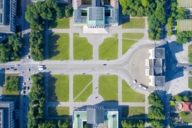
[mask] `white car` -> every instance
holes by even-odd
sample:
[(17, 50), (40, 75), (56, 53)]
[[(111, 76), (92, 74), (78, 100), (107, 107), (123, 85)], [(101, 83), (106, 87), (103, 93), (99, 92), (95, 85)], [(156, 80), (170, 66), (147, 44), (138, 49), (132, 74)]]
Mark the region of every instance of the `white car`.
[(42, 67), (38, 67), (38, 68), (39, 71), (43, 71), (45, 69)]

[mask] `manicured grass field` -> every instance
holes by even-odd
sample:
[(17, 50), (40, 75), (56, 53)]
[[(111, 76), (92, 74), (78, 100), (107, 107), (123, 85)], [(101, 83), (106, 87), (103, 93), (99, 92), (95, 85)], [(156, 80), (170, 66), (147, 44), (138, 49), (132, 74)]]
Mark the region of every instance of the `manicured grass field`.
[(69, 58), (69, 34), (67, 33), (63, 33), (61, 34), (51, 34), (49, 37), (49, 58), (53, 60), (68, 60)]
[(49, 101), (58, 101), (62, 102), (69, 101), (69, 79), (67, 75), (52, 75), (54, 76), (50, 77), (49, 84), (48, 93), (48, 97)]
[(79, 102), (83, 102), (87, 101), (88, 97), (92, 94), (93, 87), (92, 86), (92, 75), (75, 75), (73, 79), (73, 93), (74, 101)]
[[(20, 79), (19, 76), (19, 74), (9, 74), (8, 76), (7, 74), (5, 78), (3, 75), (0, 76), (4, 77), (0, 79), (5, 82), (3, 86), (2, 93), (4, 95), (11, 95), (15, 96), (19, 95), (19, 85), (19, 80), (18, 81), (12, 81), (15, 77), (18, 77), (16, 78)], [(15, 89), (11, 91), (6, 89), (6, 84), (10, 84), (8, 86), (14, 86), (17, 87), (16, 86), (18, 87), (17, 89), (15, 88)], [(11, 84), (16, 84), (14, 85), (13, 85)], [(11, 78), (12, 80), (10, 81)], [(3, 85), (3, 82), (2, 83)], [(16, 82), (18, 83), (15, 83)]]
[(74, 41), (74, 53), (73, 51), (74, 55), (74, 59), (79, 60), (88, 60), (92, 59), (93, 53), (93, 46), (88, 42), (87, 38), (83, 37), (79, 37), (79, 34), (75, 33), (73, 39), (74, 37), (73, 41), (74, 39), (73, 43)]
[(117, 35), (113, 35), (112, 37), (109, 37), (105, 39), (103, 43), (99, 46), (99, 59), (104, 60), (112, 60), (117, 59), (118, 55), (118, 40)]
[(48, 107), (48, 116), (51, 117), (60, 117), (69, 116), (69, 107)]
[(123, 42), (122, 47), (122, 54), (125, 54), (129, 49), (130, 47), (131, 49), (131, 45), (132, 46), (137, 42), (134, 40), (123, 39), (122, 44)]
[(58, 19), (57, 17), (56, 21), (51, 23), (50, 27), (52, 28), (65, 29), (69, 28), (69, 18), (64, 18)]
[(190, 85), (188, 85), (191, 90), (192, 88), (192, 77), (189, 77), (188, 80), (188, 84)]
[(4, 88), (3, 89), (3, 93), (2, 91), (3, 95), (19, 95), (19, 91), (9, 91)]
[(114, 101), (118, 100), (118, 77), (115, 75), (101, 75), (99, 78), (99, 93), (103, 98), (105, 100), (109, 100), (107, 101), (112, 100), (116, 100)]
[(192, 64), (192, 45), (189, 45), (188, 50), (189, 63)]
[(184, 122), (188, 123), (192, 123), (192, 112), (189, 113), (181, 112), (180, 111), (179, 115)]
[(135, 44), (139, 39), (143, 38), (144, 34), (142, 33), (123, 33), (123, 37), (122, 44), (123, 42), (122, 47), (122, 54), (125, 54), (131, 46)]
[(127, 39), (138, 40), (144, 37), (144, 34), (142, 33), (123, 33), (123, 39)]
[(145, 108), (143, 107), (129, 107), (128, 110), (128, 114), (129, 118), (131, 116), (136, 116), (145, 114)]
[(145, 28), (145, 22), (144, 18), (131, 18), (130, 21), (127, 22), (122, 25), (122, 28)]
[(127, 81), (123, 81), (122, 84), (122, 101), (125, 102), (144, 102), (145, 100), (145, 96), (144, 95), (137, 92), (132, 89), (126, 82)]

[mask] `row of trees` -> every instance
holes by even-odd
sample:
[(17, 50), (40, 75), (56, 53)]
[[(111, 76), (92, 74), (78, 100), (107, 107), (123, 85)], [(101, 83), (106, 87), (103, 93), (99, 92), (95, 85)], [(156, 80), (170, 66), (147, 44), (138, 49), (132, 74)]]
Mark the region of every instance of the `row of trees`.
[(131, 120), (129, 121), (125, 121), (125, 120), (121, 122), (122, 128), (144, 128), (145, 126), (145, 125), (144, 121), (140, 120), (136, 121)]
[(20, 59), (22, 55), (22, 51), (23, 43), (21, 38), (17, 35), (10, 35), (7, 37), (9, 38), (0, 43), (0, 62), (15, 61)]
[(149, 109), (148, 117), (149, 121), (150, 122), (152, 127), (155, 128), (164, 128), (165, 126), (164, 127), (165, 114), (164, 109), (165, 107), (159, 95), (155, 92), (154, 92), (150, 94), (148, 98), (150, 106)]
[(29, 94), (29, 99), (30, 103), (29, 104), (28, 121), (28, 128), (67, 128), (69, 127), (69, 123), (68, 122), (64, 122), (58, 121), (57, 123), (50, 121), (45, 120), (44, 117), (45, 100), (45, 94), (44, 79), (44, 75), (41, 73), (37, 74), (34, 74), (32, 77), (32, 86), (31, 90)]
[(56, 2), (56, 0), (47, 0), (43, 2), (39, 2), (32, 4), (28, 5), (25, 15), (25, 18), (30, 25), (31, 30), (32, 30), (30, 34), (30, 41), (29, 39), (30, 45), (31, 55), (34, 60), (43, 60), (44, 58), (44, 49), (43, 45), (44, 37), (43, 35), (44, 31), (44, 26), (46, 21), (55, 21), (56, 18), (60, 18), (64, 16), (71, 16), (72, 12), (72, 7), (70, 6), (65, 6), (64, 11), (62, 9)]
[[(166, 32), (169, 36), (170, 35), (174, 34), (175, 30), (174, 26), (176, 26), (176, 20), (179, 19), (183, 19), (187, 17), (187, 11), (183, 8), (178, 8), (177, 1), (178, 0), (168, 0), (170, 1), (164, 0), (120, 0), (120, 3), (122, 7), (123, 14), (127, 15), (136, 16), (146, 16), (148, 17), (149, 31), (149, 38), (156, 40), (158, 40), (163, 38), (166, 36)], [(184, 32), (180, 37), (179, 35), (182, 33), (178, 33), (178, 41), (181, 43), (183, 43), (187, 38), (185, 37), (189, 35), (185, 33), (187, 32)]]

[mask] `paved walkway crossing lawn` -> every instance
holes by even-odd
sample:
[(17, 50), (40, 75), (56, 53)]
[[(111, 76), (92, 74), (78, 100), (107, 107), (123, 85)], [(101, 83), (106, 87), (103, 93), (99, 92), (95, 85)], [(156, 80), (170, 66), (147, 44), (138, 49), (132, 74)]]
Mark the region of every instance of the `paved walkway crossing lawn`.
[(74, 43), (73, 48), (74, 46), (74, 59), (79, 60), (89, 60), (93, 58), (93, 46), (88, 42), (87, 38), (83, 37), (80, 37), (79, 34), (75, 33), (73, 39), (74, 37), (73, 41)]
[(61, 29), (65, 29), (69, 28), (69, 20), (71, 19), (67, 18), (59, 18), (61, 19), (57, 18), (55, 22), (51, 22), (50, 27), (53, 28)]
[(129, 118), (131, 116), (143, 116), (145, 113), (145, 108), (143, 107), (128, 107), (128, 114)]
[(109, 101), (117, 101), (118, 99), (118, 77), (115, 75), (101, 75), (99, 78), (99, 93), (103, 98), (104, 100)]
[(130, 29), (135, 28), (139, 28), (140, 29), (145, 28), (145, 19), (143, 18), (130, 18), (130, 20), (123, 24), (122, 27), (123, 28), (127, 29), (130, 28)]
[(92, 94), (93, 87), (92, 82), (92, 75), (74, 75), (73, 80), (73, 98), (75, 102), (83, 102), (87, 101), (88, 97)]
[(49, 80), (48, 95), (48, 100), (51, 101), (55, 101), (62, 102), (69, 101), (69, 79), (67, 75), (54, 75), (50, 77)]
[(192, 77), (189, 77), (188, 80), (188, 84), (190, 85), (188, 85), (191, 90), (192, 88)]
[(99, 59), (104, 60), (112, 60), (117, 59), (118, 55), (118, 40), (117, 35), (113, 35), (112, 37), (109, 37), (105, 39), (103, 43), (99, 46)]
[(123, 33), (123, 37), (122, 40), (123, 38), (122, 43), (123, 43), (122, 46), (122, 54), (125, 54), (131, 46), (135, 44), (138, 40), (144, 37), (144, 34), (142, 33)]
[(51, 117), (62, 117), (69, 116), (69, 107), (48, 107), (48, 116)]
[(145, 96), (144, 95), (137, 92), (132, 89), (126, 82), (127, 81), (123, 81), (122, 84), (122, 101), (125, 102), (144, 102), (145, 100)]
[(67, 33), (63, 33), (61, 34), (51, 34), (49, 37), (49, 58), (53, 60), (68, 60), (69, 58), (69, 34)]

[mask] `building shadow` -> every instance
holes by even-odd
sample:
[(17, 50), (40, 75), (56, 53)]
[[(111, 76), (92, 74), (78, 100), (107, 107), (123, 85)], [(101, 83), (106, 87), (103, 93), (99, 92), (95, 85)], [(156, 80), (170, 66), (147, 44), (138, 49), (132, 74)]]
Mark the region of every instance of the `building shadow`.
[(183, 71), (184, 73), (184, 67), (179, 67), (177, 66), (178, 62), (176, 57), (176, 53), (178, 53), (182, 51), (183, 51), (183, 46), (179, 44), (176, 42), (172, 42), (168, 43), (168, 42), (165, 44), (158, 47), (160, 48), (164, 48), (165, 50), (165, 82), (167, 82), (183, 76), (184, 75)]
[(112, 100), (110, 101), (103, 101), (97, 104), (93, 105), (89, 105), (78, 108), (73, 111), (78, 110), (82, 110), (82, 111), (86, 110), (86, 108), (95, 106), (97, 107), (101, 107), (107, 110), (117, 110), (118, 112), (119, 120), (118, 118), (119, 122), (119, 128), (123, 127), (121, 125), (121, 121), (125, 120), (127, 121), (131, 120), (137, 122), (139, 120), (145, 122), (147, 119), (147, 115), (145, 113), (141, 114), (137, 114), (129, 116), (129, 106), (125, 105), (119, 105), (118, 101)]
[(5, 83), (5, 69), (0, 69), (0, 87), (4, 87), (3, 86)]

